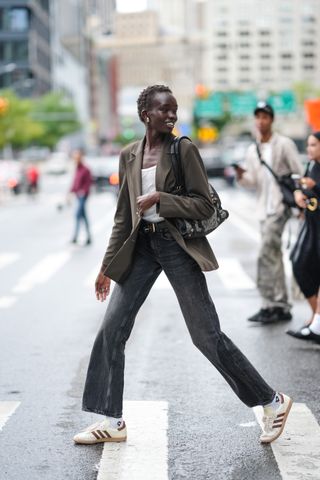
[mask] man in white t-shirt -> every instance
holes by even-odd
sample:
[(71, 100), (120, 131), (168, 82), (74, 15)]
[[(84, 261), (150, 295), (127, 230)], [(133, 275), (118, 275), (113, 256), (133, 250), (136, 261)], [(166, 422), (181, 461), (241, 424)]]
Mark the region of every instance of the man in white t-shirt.
[(265, 165), (261, 164), (257, 151), (257, 144), (260, 150), (262, 159), (270, 166), (277, 176), (281, 176), (292, 173), (302, 175), (303, 170), (296, 146), (290, 138), (272, 132), (272, 127), (274, 119), (274, 111), (271, 105), (264, 102), (259, 102), (254, 110), (255, 124), (257, 135), (257, 143), (253, 143), (248, 149), (243, 169), (237, 166), (236, 173), (238, 182), (243, 186), (257, 189), (257, 204), (253, 206), (253, 212), (258, 212), (261, 228), (261, 246), (258, 259), (257, 278), (257, 285), (262, 298), (262, 305), (260, 310), (247, 320), (255, 322), (268, 323), (291, 320), (290, 305), (288, 300), (282, 254), (282, 236), (285, 225), (291, 213), (290, 208), (284, 204), (280, 188), (275, 178)]

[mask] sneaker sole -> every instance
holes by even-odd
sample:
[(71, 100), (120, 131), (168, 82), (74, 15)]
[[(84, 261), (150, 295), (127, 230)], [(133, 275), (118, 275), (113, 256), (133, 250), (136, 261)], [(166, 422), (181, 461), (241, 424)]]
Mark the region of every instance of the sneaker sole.
[(293, 403), (292, 399), (290, 399), (287, 410), (286, 411), (281, 428), (277, 434), (277, 435), (271, 438), (272, 439), (260, 440), (261, 444), (267, 444), (271, 443), (277, 439), (282, 433), (284, 429), (285, 425)]
[(75, 444), (92, 445), (99, 443), (107, 443), (105, 442), (112, 443), (116, 443), (125, 442), (127, 439), (127, 437), (122, 437), (118, 438), (106, 438), (96, 439), (94, 442), (82, 440), (84, 441), (74, 440), (74, 442)]

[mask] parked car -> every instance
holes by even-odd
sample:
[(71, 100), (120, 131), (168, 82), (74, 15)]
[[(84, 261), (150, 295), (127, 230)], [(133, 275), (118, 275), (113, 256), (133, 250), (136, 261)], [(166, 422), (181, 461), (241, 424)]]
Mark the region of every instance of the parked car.
[(0, 160), (0, 188), (6, 191), (8, 190), (16, 195), (20, 193), (25, 186), (25, 180), (23, 172), (23, 168), (22, 164), (18, 161), (14, 160)]
[(49, 156), (44, 166), (44, 171), (46, 174), (55, 175), (61, 175), (67, 173), (68, 170), (72, 163), (70, 159), (66, 153), (62, 152), (54, 152), (49, 155)]
[(206, 169), (208, 176), (219, 176), (223, 177), (226, 164), (225, 163), (219, 147), (215, 146), (216, 147), (200, 148), (199, 151)]
[(91, 172), (93, 182), (97, 191), (111, 191), (116, 194), (118, 193), (119, 183), (118, 169), (119, 167), (119, 155), (112, 155), (114, 156), (92, 157), (86, 156), (85, 161)]

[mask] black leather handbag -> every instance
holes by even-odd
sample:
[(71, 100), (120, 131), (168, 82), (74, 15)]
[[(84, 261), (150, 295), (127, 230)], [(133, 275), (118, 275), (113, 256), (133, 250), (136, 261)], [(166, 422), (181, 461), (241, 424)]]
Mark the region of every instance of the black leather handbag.
[[(222, 208), (220, 199), (218, 194), (212, 185), (208, 183), (209, 190), (212, 202), (214, 206), (214, 210), (212, 214), (209, 218), (200, 220), (178, 218), (174, 219), (174, 224), (184, 238), (189, 239), (206, 236), (218, 227), (227, 219), (229, 215), (228, 211)], [(183, 138), (186, 138), (191, 141), (188, 137), (175, 137), (170, 148), (171, 159), (176, 180), (176, 185), (173, 193), (177, 195), (187, 195), (184, 182), (180, 156), (180, 143)]]

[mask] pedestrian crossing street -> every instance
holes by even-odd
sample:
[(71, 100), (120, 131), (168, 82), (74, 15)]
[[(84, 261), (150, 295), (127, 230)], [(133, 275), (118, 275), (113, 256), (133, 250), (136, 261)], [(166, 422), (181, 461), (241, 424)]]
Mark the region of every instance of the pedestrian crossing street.
[[(30, 269), (17, 278), (16, 283), (11, 290), (4, 295), (0, 296), (0, 309), (6, 309), (12, 307), (18, 300), (20, 295), (30, 291), (40, 285), (46, 284), (55, 275), (64, 268), (66, 268), (72, 259), (73, 251), (69, 249), (50, 253), (41, 259)], [(251, 290), (255, 289), (255, 283), (248, 275), (238, 259), (226, 257), (219, 259), (220, 268), (217, 270), (217, 274), (224, 288), (231, 290)], [(14, 263), (19, 261), (20, 255), (16, 252), (3, 252), (0, 256), (0, 271), (10, 268)], [(98, 262), (86, 276), (83, 282), (83, 287), (92, 289), (96, 277), (100, 267)], [(155, 290), (171, 290), (171, 286), (165, 274), (161, 273), (154, 286)]]
[[(49, 253), (35, 263), (31, 269), (21, 274), (12, 290), (0, 296), (0, 309), (6, 309), (12, 307), (23, 293), (28, 292), (39, 285), (49, 282), (52, 277), (64, 268), (68, 267), (76, 250), (69, 247)], [(216, 271), (215, 282), (220, 280), (222, 287), (230, 291), (251, 291), (256, 288), (254, 280), (246, 271), (238, 257), (224, 257), (218, 257), (220, 268)], [(248, 206), (250, 202), (247, 197), (240, 195), (232, 199), (224, 193), (221, 197), (224, 205), (230, 212), (229, 224), (238, 230), (257, 245), (260, 239), (258, 224), (254, 225)], [(21, 252), (0, 252), (0, 274), (21, 260)], [(103, 218), (93, 224), (92, 231), (95, 236), (105, 232), (107, 238), (111, 230), (111, 221)], [(101, 263), (97, 263), (86, 276), (83, 282), (83, 287), (92, 288)], [(163, 272), (155, 283), (154, 290), (172, 290), (169, 282)], [(292, 277), (289, 250), (284, 250), (284, 260), (288, 279)], [(295, 238), (295, 233), (291, 234), (285, 233), (284, 243), (288, 242), (288, 236), (291, 235), (291, 243)], [(215, 231), (208, 236), (209, 243), (215, 242)]]
[[(123, 443), (104, 443), (100, 462), (98, 466), (97, 480), (148, 480), (152, 471), (152, 480), (168, 480), (168, 433), (170, 434), (168, 422), (168, 403), (164, 401), (126, 401), (124, 405), (124, 415), (128, 428), (128, 441)], [(280, 438), (269, 446), (261, 445), (262, 449), (271, 448), (281, 476), (282, 480), (320, 480), (320, 458), (318, 454), (320, 447), (320, 426), (307, 405), (302, 403), (294, 403), (284, 431)], [(6, 435), (6, 424), (12, 420), (20, 405), (19, 401), (0, 402), (0, 435)], [(258, 424), (261, 423), (262, 413), (262, 407), (254, 407), (253, 412), (253, 422), (241, 423), (234, 428), (239, 428), (239, 437), (241, 437), (241, 429), (250, 428), (255, 428), (257, 433), (257, 443), (259, 434)], [(70, 431), (70, 442), (73, 435)], [(83, 446), (80, 448), (92, 448)]]

